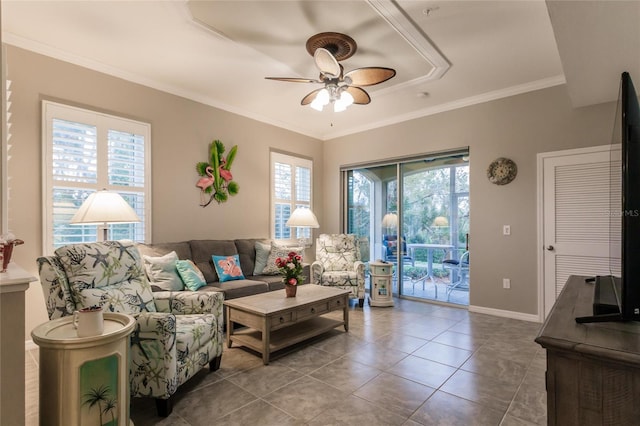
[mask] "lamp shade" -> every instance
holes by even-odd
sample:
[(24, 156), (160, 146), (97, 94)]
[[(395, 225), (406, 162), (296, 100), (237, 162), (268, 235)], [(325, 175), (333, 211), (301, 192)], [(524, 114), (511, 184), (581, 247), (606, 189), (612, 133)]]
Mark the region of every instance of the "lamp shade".
[(131, 206), (123, 199), (121, 195), (115, 192), (105, 190), (101, 190), (93, 193), (87, 198), (73, 217), (70, 222), (71, 224), (100, 225), (107, 223), (127, 223), (140, 222), (139, 218)]
[(382, 222), (382, 226), (385, 228), (393, 228), (397, 227), (398, 223), (398, 218), (396, 213), (387, 213), (383, 218)]
[(440, 227), (448, 226), (449, 223), (447, 218), (443, 216), (439, 216), (435, 218), (433, 222), (433, 226)]
[(286, 223), (286, 226), (291, 227), (300, 227), (319, 228), (319, 224), (316, 217), (312, 211), (308, 208), (304, 207), (298, 207), (291, 215)]

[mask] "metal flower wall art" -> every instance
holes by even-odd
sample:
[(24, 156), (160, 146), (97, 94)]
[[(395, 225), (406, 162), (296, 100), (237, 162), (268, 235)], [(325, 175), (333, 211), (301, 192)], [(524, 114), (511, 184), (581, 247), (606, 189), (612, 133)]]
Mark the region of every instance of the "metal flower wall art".
[(232, 147), (226, 157), (224, 156), (225, 148), (224, 144), (219, 140), (214, 140), (209, 146), (209, 162), (198, 162), (196, 166), (196, 170), (201, 177), (196, 184), (200, 190), (200, 206), (205, 207), (215, 200), (219, 204), (227, 201), (229, 196), (235, 195), (239, 192), (239, 187), (238, 183), (232, 180), (231, 167), (237, 152), (237, 145)]

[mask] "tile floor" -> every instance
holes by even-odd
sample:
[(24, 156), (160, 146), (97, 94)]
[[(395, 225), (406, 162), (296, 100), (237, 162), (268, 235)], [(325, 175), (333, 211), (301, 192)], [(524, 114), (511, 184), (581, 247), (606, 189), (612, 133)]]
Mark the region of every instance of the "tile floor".
[[(154, 401), (146, 399), (133, 398), (131, 413), (135, 426), (156, 425), (194, 426), (205, 425), (408, 425), (546, 425), (545, 352), (533, 341), (541, 324), (471, 313), (462, 309), (406, 300), (395, 300), (395, 307), (357, 308), (357, 303), (351, 305), (349, 333), (340, 328), (278, 356), (267, 366), (263, 366), (260, 357), (241, 348), (225, 348), (220, 369), (212, 374), (206, 369), (180, 388), (175, 397), (173, 414), (165, 419), (156, 416)], [(28, 426), (38, 425), (38, 353), (36, 349), (27, 353), (27, 391), (26, 414)]]

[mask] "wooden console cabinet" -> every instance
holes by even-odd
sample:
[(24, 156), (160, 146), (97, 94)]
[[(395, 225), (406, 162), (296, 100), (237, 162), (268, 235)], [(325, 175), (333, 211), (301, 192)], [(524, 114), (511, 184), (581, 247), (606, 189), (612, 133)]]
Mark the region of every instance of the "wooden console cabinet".
[(535, 341), (547, 350), (547, 370), (546, 375), (548, 418), (548, 425), (631, 425), (640, 423), (640, 322), (618, 322), (577, 324), (574, 317), (591, 315), (594, 284), (585, 282), (585, 277), (571, 275)]

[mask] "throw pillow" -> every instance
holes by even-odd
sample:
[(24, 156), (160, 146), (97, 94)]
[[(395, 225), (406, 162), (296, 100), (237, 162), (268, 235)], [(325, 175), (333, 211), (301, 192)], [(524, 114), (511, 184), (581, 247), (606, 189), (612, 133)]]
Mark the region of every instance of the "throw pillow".
[(220, 282), (235, 280), (245, 279), (240, 265), (239, 256), (238, 254), (230, 256), (219, 256), (213, 255), (212, 257), (215, 269)]
[(255, 266), (253, 276), (262, 275), (263, 271), (267, 265), (267, 262), (271, 248), (270, 243), (265, 243), (257, 241), (255, 243), (256, 258), (255, 259)]
[(179, 274), (186, 287), (190, 290), (195, 291), (200, 288), (206, 285), (205, 279), (201, 271), (197, 267), (191, 260), (178, 260), (176, 263), (176, 267)]
[(150, 282), (150, 284), (157, 286), (166, 291), (180, 291), (184, 289), (184, 284), (178, 273), (176, 266), (176, 262), (179, 260), (175, 250), (163, 256), (155, 257), (143, 255), (144, 267)]
[(280, 274), (275, 262), (278, 257), (286, 257), (291, 251), (295, 252), (301, 256), (303, 256), (304, 252), (304, 247), (289, 247), (281, 246), (272, 241), (269, 256), (267, 260), (267, 264), (262, 273), (264, 275), (275, 275)]

